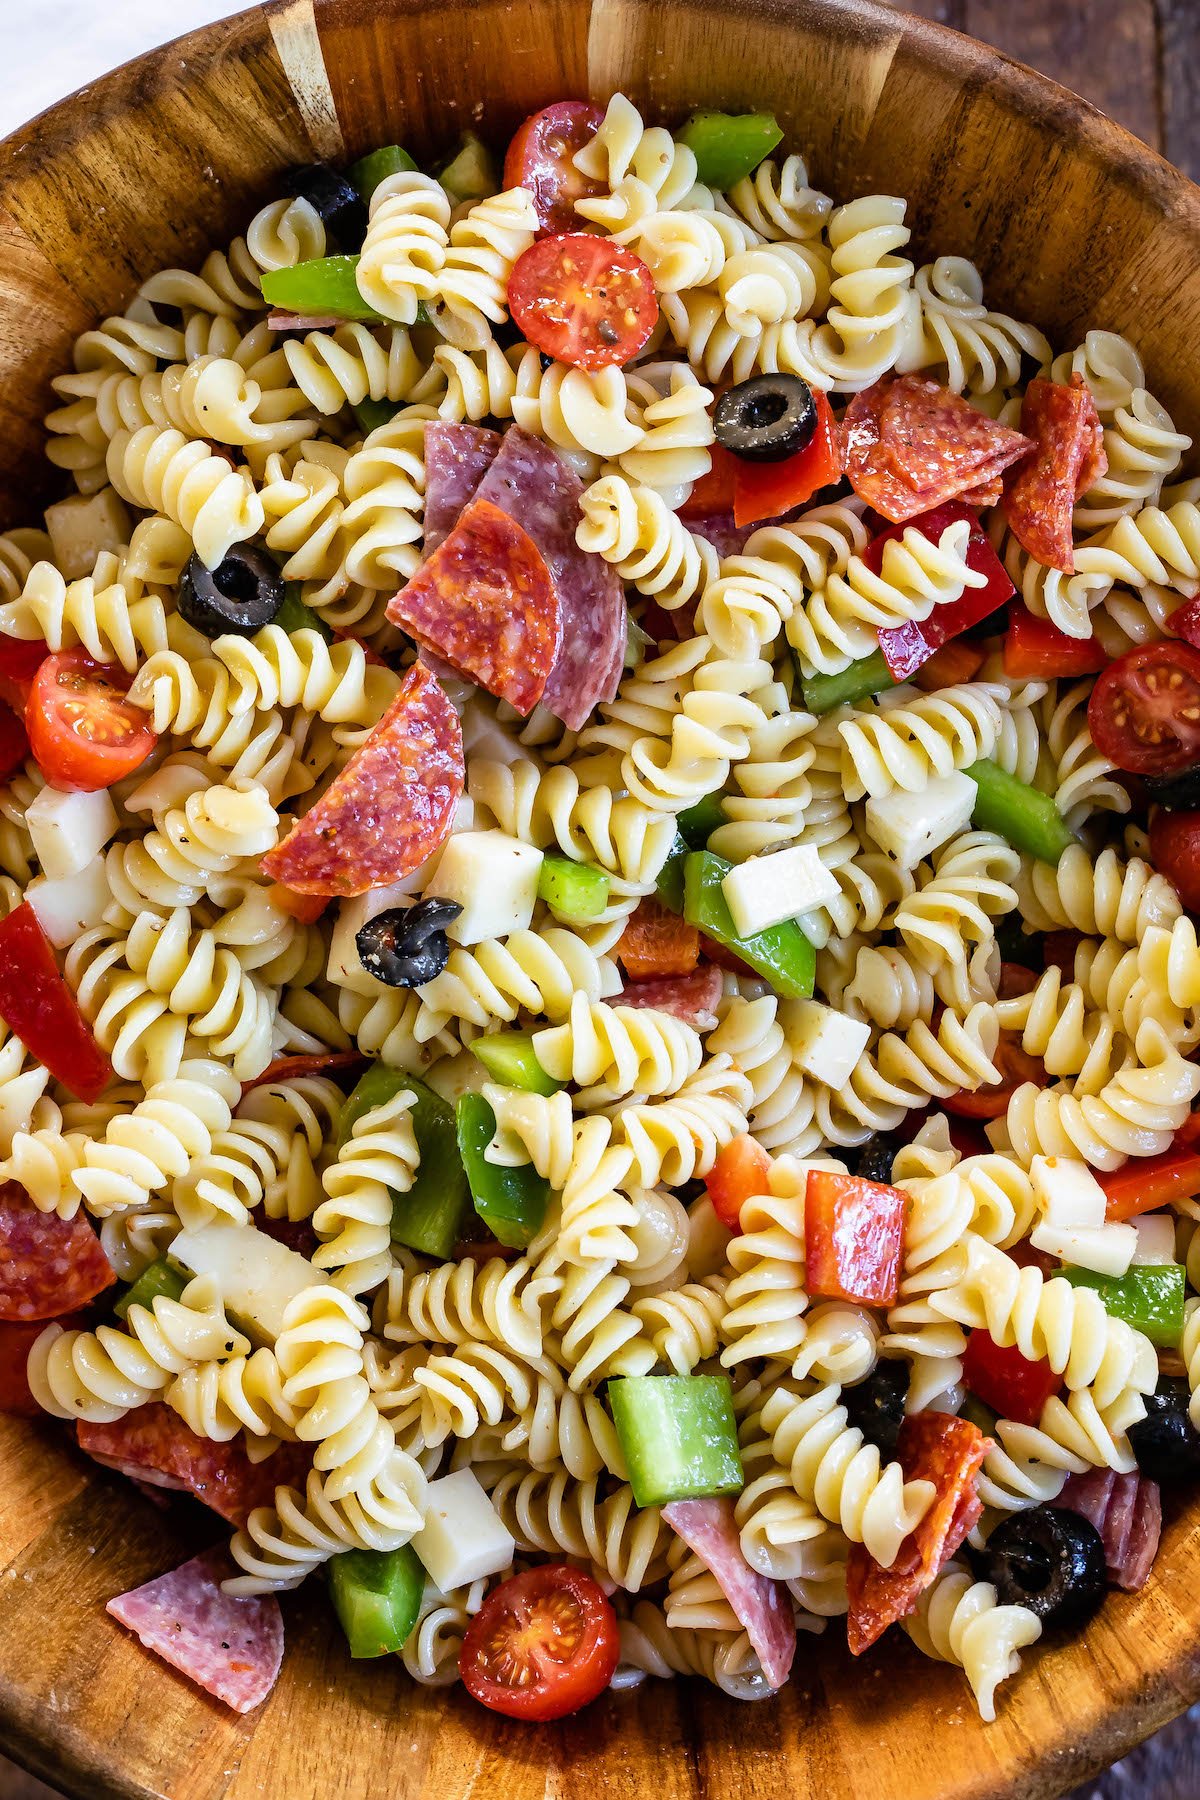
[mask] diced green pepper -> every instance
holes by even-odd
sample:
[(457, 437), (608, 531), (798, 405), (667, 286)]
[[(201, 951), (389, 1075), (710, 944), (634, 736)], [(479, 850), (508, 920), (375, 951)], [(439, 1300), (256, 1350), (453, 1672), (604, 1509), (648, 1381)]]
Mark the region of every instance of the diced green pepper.
[(408, 1089), (416, 1096), (410, 1115), (420, 1154), (419, 1165), (411, 1188), (406, 1194), (393, 1191), (392, 1240), (441, 1261), (448, 1259), (471, 1212), (470, 1191), (458, 1148), (453, 1108), (421, 1080), (378, 1062), (365, 1073), (342, 1107), (337, 1144), (339, 1150), (348, 1140), (358, 1120), (393, 1097), (400, 1089)]
[(968, 1420), (987, 1436), (992, 1436), (998, 1416), (996, 1412), (977, 1396), (968, 1391), (960, 1407), (958, 1416)]
[(783, 132), (773, 115), (764, 113), (733, 115), (721, 112), (703, 112), (692, 115), (680, 133), (678, 141), (690, 148), (696, 156), (698, 182), (724, 192), (752, 172), (782, 140)]
[(706, 847), (709, 836), (727, 820), (721, 793), (717, 792), (705, 796), (677, 816), (677, 827), (689, 849), (698, 850)]
[(285, 586), (284, 599), (272, 622), (290, 634), (303, 629), (316, 630), (327, 643), (333, 641), (333, 632), (326, 622), (301, 599), (299, 584), (288, 582)]
[(368, 399), (352, 406), (352, 411), (356, 421), (364, 433), (369, 433), (388, 423), (400, 409), (399, 404), (384, 400), (377, 401)]
[(681, 914), (684, 909), (684, 869), (689, 847), (681, 835), (677, 833), (673, 846), (656, 879), (656, 893), (659, 900), (668, 910)]
[(525, 1248), (541, 1229), (550, 1192), (549, 1184), (532, 1166), (504, 1167), (487, 1162), (484, 1154), (497, 1132), (494, 1111), (481, 1094), (462, 1094), (456, 1105), (457, 1140), (460, 1154), (467, 1176), (475, 1210), (501, 1244), (514, 1248)]
[(362, 297), (357, 287), (356, 272), (359, 259), (356, 255), (336, 255), (307, 261), (265, 273), (260, 281), (264, 298), (271, 306), (301, 315), (331, 315), (341, 319), (381, 322), (381, 317)]
[(437, 176), (439, 183), (456, 203), (475, 202), (496, 193), (499, 186), (499, 172), (491, 154), (475, 133), (466, 132), (458, 151)]
[(739, 1493), (745, 1482), (728, 1375), (617, 1377), (608, 1382), (608, 1398), (637, 1506), (660, 1505), (675, 1500)]
[(809, 998), (813, 993), (815, 977), (815, 950), (795, 920), (787, 920), (744, 938), (737, 933), (722, 888), (722, 881), (733, 865), (710, 851), (690, 852), (684, 863), (684, 918), (703, 933), (736, 954), (768, 981), (778, 995), (789, 998)]
[(1067, 1267), (1061, 1271), (1074, 1286), (1089, 1287), (1098, 1292), (1109, 1314), (1126, 1322), (1146, 1335), (1157, 1348), (1168, 1349), (1177, 1347), (1184, 1327), (1185, 1271), (1181, 1264), (1158, 1265), (1134, 1265), (1121, 1277), (1105, 1276), (1086, 1269)]
[(1052, 798), (1007, 773), (991, 761), (981, 760), (967, 767), (965, 772), (977, 786), (977, 797), (971, 820), (977, 827), (997, 833), (1015, 848), (1049, 864), (1057, 864), (1065, 850), (1077, 840), (1068, 828)]
[(896, 685), (881, 651), (876, 651), (864, 659), (854, 662), (835, 674), (816, 674), (800, 677), (805, 709), (817, 715), (822, 715), (844, 704), (852, 704)]
[(400, 1651), (415, 1626), (424, 1592), (426, 1574), (411, 1544), (386, 1552), (357, 1549), (334, 1556), (327, 1567), (331, 1597), (353, 1659), (373, 1658)]
[(400, 146), (393, 145), (380, 148), (368, 154), (352, 165), (348, 172), (348, 177), (364, 201), (369, 201), (377, 186), (395, 173), (416, 171), (417, 165), (408, 153)]
[(158, 1259), (147, 1266), (115, 1302), (113, 1311), (122, 1321), (126, 1320), (130, 1307), (137, 1305), (150, 1309), (158, 1296), (179, 1300), (184, 1290), (186, 1279), (166, 1259)]
[(504, 1085), (548, 1096), (560, 1090), (563, 1085), (547, 1074), (537, 1061), (530, 1033), (513, 1031), (494, 1034), (479, 1039), (474, 1046), (475, 1054), (495, 1080)]
[(539, 875), (538, 897), (547, 903), (558, 916), (569, 921), (595, 919), (601, 915), (608, 903), (611, 877), (605, 871), (592, 865), (579, 863), (557, 854), (546, 854), (543, 859)]

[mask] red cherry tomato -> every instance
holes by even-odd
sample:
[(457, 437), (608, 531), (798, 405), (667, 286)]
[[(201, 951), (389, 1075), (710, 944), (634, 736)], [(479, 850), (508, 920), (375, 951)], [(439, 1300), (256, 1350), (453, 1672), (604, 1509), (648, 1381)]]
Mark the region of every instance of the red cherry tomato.
[(509, 144), (504, 166), (504, 189), (521, 186), (531, 193), (543, 232), (568, 232), (579, 223), (574, 211), (575, 201), (602, 193), (603, 185), (581, 174), (574, 166), (574, 156), (594, 136), (605, 116), (602, 108), (588, 101), (559, 101), (526, 119)]
[(467, 1631), (459, 1660), (464, 1687), (482, 1704), (511, 1718), (541, 1722), (561, 1718), (589, 1703), (608, 1687), (618, 1661), (619, 1631), (613, 1607), (591, 1574), (567, 1565), (541, 1565), (504, 1581), (487, 1599)]
[(706, 1179), (707, 1192), (717, 1216), (727, 1229), (735, 1233), (740, 1232), (740, 1213), (743, 1203), (752, 1196), (768, 1193), (773, 1160), (769, 1153), (748, 1134), (742, 1134), (725, 1145), (719, 1153)]
[(1155, 868), (1172, 882), (1186, 908), (1192, 912), (1200, 910), (1200, 811), (1170, 811), (1159, 809), (1152, 820), (1149, 835), (1151, 859)]
[(26, 706), (25, 721), (33, 754), (48, 780), (60, 789), (92, 791), (108, 787), (139, 768), (153, 749), (157, 740), (146, 712), (125, 699), (130, 679), (119, 666), (98, 663), (79, 649), (49, 655), (37, 671)]
[(538, 240), (516, 260), (509, 280), (508, 297), (512, 317), (530, 343), (559, 362), (590, 371), (628, 362), (647, 342), (659, 314), (651, 272), (635, 253), (602, 237), (571, 233)]
[(1001, 1083), (987, 1086), (975, 1091), (962, 1090), (946, 1097), (942, 1103), (945, 1110), (960, 1117), (991, 1120), (1003, 1116), (1014, 1093), (1019, 1086), (1032, 1081), (1043, 1088), (1048, 1082), (1042, 1061), (1024, 1050), (1016, 1033), (1002, 1031), (992, 1060), (1003, 1076)]
[(1200, 651), (1187, 644), (1170, 639), (1130, 649), (1100, 673), (1088, 703), (1088, 722), (1095, 747), (1117, 767), (1136, 774), (1172, 774), (1200, 762)]

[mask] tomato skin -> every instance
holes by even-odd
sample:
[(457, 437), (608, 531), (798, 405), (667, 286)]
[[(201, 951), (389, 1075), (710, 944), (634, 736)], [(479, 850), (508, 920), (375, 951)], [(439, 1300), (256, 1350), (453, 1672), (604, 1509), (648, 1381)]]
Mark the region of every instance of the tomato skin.
[(658, 303), (650, 271), (634, 252), (602, 238), (578, 232), (539, 238), (516, 261), (509, 277), (508, 300), (512, 317), (528, 341), (553, 359), (588, 372), (628, 363), (647, 342), (658, 318)]
[(1006, 1348), (997, 1345), (986, 1330), (975, 1329), (970, 1332), (963, 1360), (963, 1381), (972, 1392), (1002, 1416), (1027, 1425), (1036, 1425), (1047, 1400), (1060, 1391), (1063, 1381), (1044, 1359), (1028, 1359), (1016, 1347)]
[(559, 101), (526, 119), (511, 140), (504, 162), (503, 188), (522, 186), (531, 193), (542, 232), (569, 232), (578, 223), (574, 209), (577, 200), (596, 196), (603, 191), (602, 184), (581, 174), (573, 165), (573, 157), (595, 134), (604, 119), (604, 109), (589, 101)]
[(1170, 775), (1200, 763), (1200, 651), (1188, 644), (1170, 639), (1134, 647), (1106, 667), (1099, 676), (1088, 703), (1088, 722), (1095, 747), (1116, 766), (1134, 774)]
[(740, 1210), (745, 1201), (754, 1195), (767, 1193), (773, 1161), (769, 1153), (748, 1134), (740, 1134), (723, 1147), (706, 1179), (706, 1188), (714, 1210), (723, 1225), (734, 1234), (740, 1233)]
[(778, 462), (754, 462), (735, 457), (734, 520), (739, 528), (781, 516), (810, 499), (816, 492), (839, 479), (842, 472), (840, 441), (827, 395), (818, 390), (813, 396), (817, 411), (817, 426), (813, 436), (803, 450)]
[(1155, 868), (1172, 882), (1184, 906), (1190, 911), (1200, 910), (1200, 811), (1169, 811), (1159, 808), (1153, 817), (1149, 832), (1151, 859)]
[(877, 1305), (892, 1305), (898, 1292), (908, 1201), (906, 1193), (885, 1184), (823, 1170), (810, 1170), (806, 1184), (805, 1203), (806, 1284), (811, 1295)]
[(8, 706), (0, 702), (0, 780), (4, 780), (26, 761), (30, 749), (29, 740), (22, 718)]
[(1016, 1089), (1028, 1081), (1044, 1088), (1047, 1084), (1046, 1072), (1041, 1059), (1024, 1051), (1017, 1033), (1002, 1030), (992, 1060), (1004, 1078), (1000, 1084), (987, 1086), (975, 1091), (962, 1090), (943, 1099), (942, 1104), (945, 1110), (960, 1117), (989, 1120), (1003, 1116)]
[(41, 664), (50, 654), (48, 645), (43, 640), (19, 640), (0, 637), (0, 698), (19, 715), (23, 715), (33, 681)]
[(539, 1722), (562, 1718), (588, 1704), (609, 1686), (619, 1658), (619, 1630), (615, 1611), (593, 1576), (566, 1564), (537, 1566), (505, 1581), (490, 1594), (465, 1634), (459, 1668), (465, 1688), (482, 1704), (510, 1718)]
[(109, 787), (141, 766), (158, 742), (146, 712), (124, 699), (130, 679), (119, 666), (98, 663), (79, 649), (48, 655), (37, 671), (25, 710), (25, 722), (33, 755), (51, 784), (63, 790), (94, 791)]

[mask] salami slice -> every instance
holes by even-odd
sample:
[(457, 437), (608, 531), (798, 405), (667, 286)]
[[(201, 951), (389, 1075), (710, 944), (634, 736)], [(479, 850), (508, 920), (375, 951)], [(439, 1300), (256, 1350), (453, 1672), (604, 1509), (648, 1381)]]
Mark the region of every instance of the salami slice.
[(855, 492), (882, 516), (897, 524), (952, 499), (968, 496), (972, 504), (987, 504), (1003, 471), (1032, 448), (1031, 439), (993, 421), (950, 390), (915, 374), (882, 381), (853, 397), (842, 422), (843, 466)]
[(433, 421), (426, 425), (424, 433), (425, 474), (424, 552), (427, 557), (441, 544), (471, 500), (501, 447), (502, 437), (497, 432), (470, 424)]
[(650, 978), (686, 975), (695, 970), (699, 959), (700, 942), (698, 930), (650, 895), (641, 900), (627, 920), (615, 951), (628, 977), (635, 982)]
[(1074, 573), (1072, 514), (1076, 499), (1108, 469), (1101, 423), (1094, 400), (1081, 375), (1075, 373), (1069, 385), (1038, 378), (1030, 383), (1022, 402), (1021, 429), (1033, 442), (1034, 448), (1005, 478), (1004, 513), (1015, 537), (1039, 562), (1067, 573)]
[(269, 329), (280, 332), (326, 330), (334, 328), (344, 323), (343, 318), (337, 315), (316, 313), (302, 314), (283, 309), (274, 309), (268, 315), (266, 322)]
[(1157, 1483), (1135, 1472), (1118, 1475), (1109, 1470), (1097, 1470), (1070, 1476), (1053, 1505), (1079, 1514), (1093, 1525), (1102, 1538), (1109, 1581), (1127, 1591), (1137, 1591), (1147, 1580), (1159, 1545), (1162, 1519), (1161, 1494)]
[(84, 1306), (116, 1281), (115, 1275), (85, 1214), (79, 1212), (71, 1221), (39, 1210), (24, 1189), (12, 1181), (0, 1185), (0, 1320), (11, 1322), (42, 1321)]
[(261, 860), (266, 875), (301, 893), (352, 896), (389, 884), (419, 868), (448, 836), (456, 805), (464, 789), (465, 769), (461, 729), (456, 712), (438, 682), (422, 664), (414, 664), (381, 721), (324, 794), (297, 823), (288, 837)]
[(790, 1599), (783, 1584), (769, 1579), (751, 1568), (741, 1550), (732, 1498), (726, 1497), (670, 1502), (662, 1508), (662, 1517), (709, 1569), (746, 1632), (770, 1686), (777, 1689), (787, 1680), (795, 1652), (796, 1630)]
[(550, 446), (514, 426), (505, 433), (499, 453), (478, 486), (475, 499), (489, 501), (519, 523), (534, 541), (548, 568), (558, 601), (562, 632), (558, 652), (541, 698), (547, 710), (573, 730), (582, 726), (597, 703), (615, 697), (624, 662), (628, 618), (621, 582), (614, 568), (598, 555), (581, 549), (576, 541), (583, 484)]
[(533, 539), (512, 517), (485, 499), (475, 498), (450, 533), (387, 606), (388, 617), (460, 673), (511, 705), (525, 717), (541, 699), (562, 638), (559, 606), (549, 570)]
[(688, 975), (628, 982), (614, 1003), (633, 1007), (650, 1008), (669, 1013), (700, 1031), (713, 1030), (717, 1022), (716, 1007), (722, 992), (721, 972), (712, 964), (705, 964)]
[[(45, 1417), (30, 1389), (27, 1376), (27, 1362), (30, 1349), (45, 1327), (45, 1322), (40, 1320), (33, 1323), (0, 1323), (0, 1413), (26, 1417)], [(81, 1326), (85, 1321), (85, 1314), (65, 1315), (60, 1321), (65, 1330)]]
[(251, 1463), (243, 1438), (219, 1442), (200, 1437), (170, 1408), (162, 1403), (151, 1403), (110, 1424), (77, 1423), (77, 1437), (82, 1450), (105, 1465), (153, 1484), (187, 1491), (229, 1523), (242, 1527), (255, 1507), (269, 1504), (278, 1485), (304, 1485), (311, 1462), (311, 1453), (299, 1444), (284, 1444), (261, 1462)]
[(214, 1549), (155, 1579), (108, 1602), (106, 1611), (138, 1637), (143, 1646), (240, 1714), (259, 1706), (272, 1690), (282, 1663), (284, 1644), (283, 1620), (275, 1595), (239, 1598), (225, 1594), (220, 1583), (235, 1572), (224, 1550)]

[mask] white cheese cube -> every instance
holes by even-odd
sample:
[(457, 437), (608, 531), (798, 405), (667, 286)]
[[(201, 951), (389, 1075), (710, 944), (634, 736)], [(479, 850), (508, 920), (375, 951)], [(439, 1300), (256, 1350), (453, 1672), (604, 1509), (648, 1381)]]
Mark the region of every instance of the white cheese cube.
[(805, 1000), (785, 1004), (780, 1013), (786, 1039), (796, 1064), (805, 1073), (835, 1089), (843, 1088), (853, 1073), (870, 1039), (870, 1025), (850, 1018), (815, 1000)]
[(1113, 1223), (1096, 1228), (1062, 1228), (1044, 1221), (1033, 1230), (1029, 1238), (1033, 1246), (1071, 1265), (1109, 1276), (1122, 1276), (1128, 1271), (1137, 1245), (1137, 1234), (1129, 1224)]
[(463, 1468), (428, 1484), (424, 1525), (412, 1540), (413, 1549), (435, 1584), (444, 1592), (509, 1569), (515, 1554), (516, 1544), (472, 1470)]
[(488, 1071), (471, 1050), (465, 1050), (457, 1055), (438, 1061), (422, 1074), (422, 1080), (453, 1107), (460, 1096), (467, 1093), (480, 1093), (489, 1081)]
[(1132, 1259), (1133, 1264), (1168, 1265), (1176, 1261), (1174, 1218), (1170, 1214), (1152, 1213), (1140, 1216), (1130, 1221), (1137, 1235), (1138, 1243)]
[(446, 928), (449, 938), (464, 946), (529, 928), (533, 916), (543, 853), (498, 830), (457, 832), (444, 845), (436, 871), (424, 890), (427, 894), (455, 901), (462, 909), (461, 915)]
[(1106, 1195), (1091, 1170), (1082, 1161), (1058, 1157), (1035, 1156), (1030, 1166), (1030, 1175), (1038, 1207), (1044, 1221), (1059, 1229), (1098, 1229), (1106, 1223)]
[(68, 582), (91, 573), (101, 552), (119, 552), (128, 544), (132, 528), (129, 512), (112, 487), (106, 486), (90, 496), (73, 495), (46, 508), (45, 521), (52, 545), (54, 562)]
[(68, 879), (88, 868), (119, 827), (117, 815), (107, 791), (83, 792), (64, 792), (46, 786), (27, 808), (26, 821), (42, 871), (52, 880)]
[(57, 948), (68, 948), (84, 932), (102, 923), (104, 911), (112, 898), (104, 858), (96, 856), (86, 869), (71, 877), (53, 880), (44, 875), (35, 876), (24, 892), (48, 938)]
[(825, 869), (816, 850), (809, 846), (794, 846), (735, 865), (723, 879), (722, 890), (737, 932), (744, 938), (818, 908), (837, 898), (841, 890), (835, 876)]
[(915, 866), (969, 823), (976, 801), (976, 786), (966, 774), (957, 771), (932, 780), (918, 793), (898, 789), (881, 798), (868, 798), (865, 810), (867, 830), (879, 846), (907, 871)]
[(229, 1317), (260, 1343), (273, 1344), (281, 1332), (286, 1308), (298, 1294), (321, 1283), (326, 1278), (304, 1257), (251, 1226), (212, 1224), (179, 1232), (171, 1242), (169, 1258), (194, 1275), (211, 1275), (217, 1280)]
[(483, 760), (499, 762), (509, 766), (533, 760), (528, 751), (496, 720), (495, 716), (480, 703), (476, 702), (468, 705), (462, 720), (464, 750), (468, 761)]

